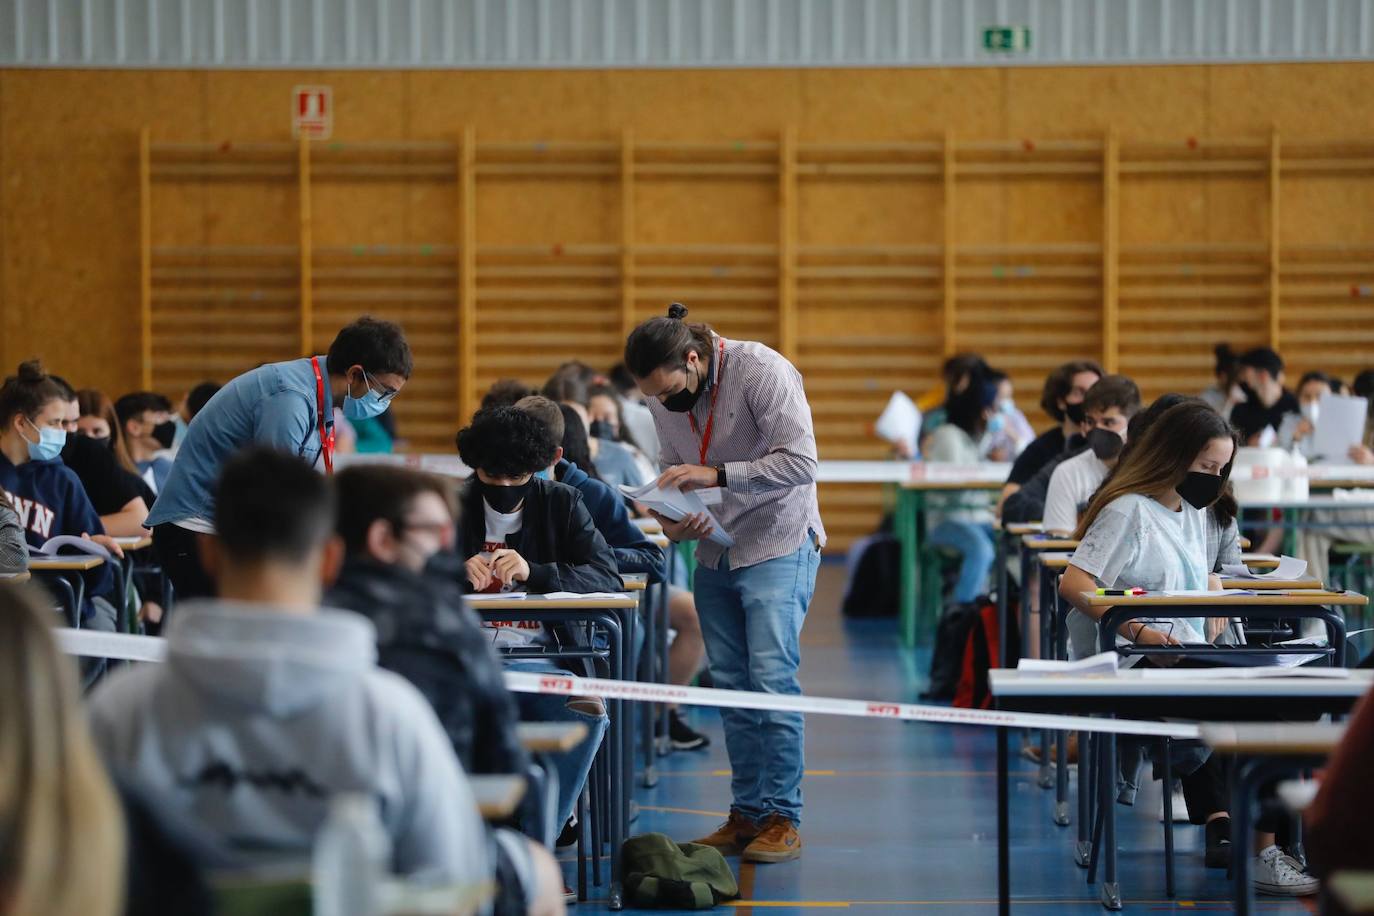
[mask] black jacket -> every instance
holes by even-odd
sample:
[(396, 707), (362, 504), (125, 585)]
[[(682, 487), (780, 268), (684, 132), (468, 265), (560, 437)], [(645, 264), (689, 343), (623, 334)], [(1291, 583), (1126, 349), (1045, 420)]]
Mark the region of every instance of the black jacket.
[(453, 581), (350, 556), (338, 580), (325, 599), (327, 605), (355, 611), (371, 619), (378, 632), (380, 666), (403, 676), (423, 693), (434, 708), (466, 772), (484, 774), (525, 773), (530, 761), (515, 732), (519, 714), (489, 640), (474, 613), (465, 606), (461, 591)]
[[(614, 556), (596, 527), (580, 493), (570, 486), (536, 477), (524, 501), (521, 530), (510, 538), (509, 544), (530, 566), (530, 575), (525, 585), (529, 593), (568, 592), (622, 592), (624, 587)], [(479, 488), (470, 480), (462, 492), (462, 513), (458, 531), (462, 557), (466, 559), (482, 552), (485, 544), (485, 511)], [(465, 588), (469, 588), (465, 577), (461, 580)]]
[(644, 573), (654, 582), (660, 582), (666, 573), (666, 561), (663, 551), (648, 539), (641, 529), (634, 525), (619, 493), (602, 481), (591, 477), (574, 463), (562, 459), (555, 468), (559, 481), (577, 490), (581, 494), (596, 527), (608, 544), (620, 573)]
[(1042, 520), (1051, 476), (1060, 464), (1086, 450), (1082, 437), (1075, 435), (1063, 451), (1044, 465), (1016, 492), (1009, 496), (1004, 503), (1001, 517), (1004, 523), (1018, 523), (1037, 522)]

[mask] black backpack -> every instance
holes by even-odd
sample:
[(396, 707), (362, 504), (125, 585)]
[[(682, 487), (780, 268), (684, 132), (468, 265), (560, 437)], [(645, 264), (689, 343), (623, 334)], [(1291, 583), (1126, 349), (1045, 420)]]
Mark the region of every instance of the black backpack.
[(860, 618), (896, 617), (899, 611), (901, 574), (901, 558), (900, 543), (891, 530), (891, 516), (885, 516), (877, 532), (858, 541), (851, 547), (848, 559), (848, 572), (841, 612), (847, 617)]

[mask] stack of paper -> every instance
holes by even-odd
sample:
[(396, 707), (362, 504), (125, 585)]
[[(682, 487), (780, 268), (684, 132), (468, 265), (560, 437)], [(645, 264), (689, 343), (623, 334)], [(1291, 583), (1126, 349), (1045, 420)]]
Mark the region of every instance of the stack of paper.
[(713, 529), (707, 539), (726, 548), (734, 546), (734, 540), (725, 532), (718, 519), (709, 510), (695, 490), (660, 489), (654, 481), (637, 488), (622, 484), (620, 488), (624, 495), (673, 521), (677, 521), (688, 515), (706, 514)]
[(1068, 661), (1022, 658), (1018, 663), (1017, 671), (1023, 675), (1032, 676), (1063, 674), (1115, 674), (1118, 669), (1119, 655), (1112, 650), (1075, 661)]
[(1334, 395), (1325, 395), (1318, 403), (1318, 413), (1309, 454), (1332, 463), (1347, 460), (1352, 447), (1361, 443), (1367, 416), (1368, 402), (1365, 398)]
[(1226, 564), (1222, 566), (1222, 572), (1227, 578), (1241, 579), (1293, 581), (1299, 579), (1306, 573), (1308, 565), (1307, 561), (1285, 555), (1280, 557), (1279, 565), (1274, 569), (1263, 574), (1254, 572), (1243, 564)]

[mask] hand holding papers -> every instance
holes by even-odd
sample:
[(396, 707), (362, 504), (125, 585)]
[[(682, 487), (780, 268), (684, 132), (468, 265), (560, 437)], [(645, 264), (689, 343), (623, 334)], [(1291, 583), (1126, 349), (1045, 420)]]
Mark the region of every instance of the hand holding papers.
[(921, 426), (922, 414), (913, 401), (904, 392), (896, 391), (892, 395), (884, 410), (875, 423), (874, 430), (879, 437), (897, 446), (904, 446), (908, 457), (915, 458), (917, 454), (919, 430)]
[(1366, 398), (1326, 395), (1318, 403), (1318, 410), (1311, 450), (1312, 456), (1334, 462), (1345, 460), (1352, 447), (1361, 444), (1367, 415), (1368, 402)]
[(664, 489), (657, 486), (655, 481), (639, 487), (623, 485), (619, 488), (624, 495), (672, 521), (678, 521), (689, 515), (703, 515), (710, 520), (713, 529), (708, 539), (726, 548), (733, 546), (734, 541), (723, 529), (720, 523), (695, 490)]

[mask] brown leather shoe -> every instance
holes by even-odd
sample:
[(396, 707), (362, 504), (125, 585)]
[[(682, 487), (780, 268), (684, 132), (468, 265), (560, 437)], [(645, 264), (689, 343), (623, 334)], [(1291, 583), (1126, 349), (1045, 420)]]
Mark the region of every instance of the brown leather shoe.
[(759, 834), (762, 826), (732, 809), (727, 820), (710, 835), (693, 841), (694, 843), (714, 847), (727, 856), (739, 855)]
[(754, 840), (749, 843), (742, 854), (742, 861), (760, 863), (776, 863), (794, 860), (800, 857), (802, 849), (802, 842), (797, 828), (790, 820), (779, 814), (772, 814), (764, 821), (762, 830)]

